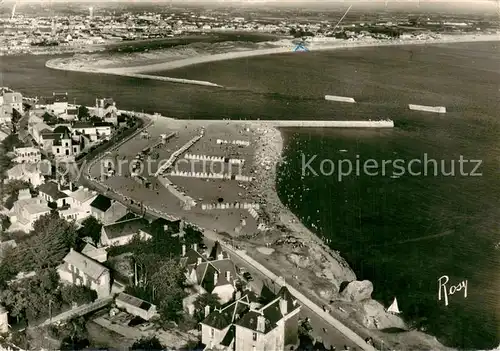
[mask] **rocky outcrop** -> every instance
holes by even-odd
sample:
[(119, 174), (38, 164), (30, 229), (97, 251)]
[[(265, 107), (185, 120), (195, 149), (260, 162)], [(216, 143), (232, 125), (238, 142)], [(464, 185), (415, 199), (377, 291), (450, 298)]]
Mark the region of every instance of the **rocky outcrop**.
[(365, 327), (372, 329), (379, 329), (381, 330), (391, 328), (396, 328), (406, 330), (407, 326), (403, 320), (398, 316), (387, 312), (382, 304), (374, 300), (366, 300), (363, 304), (363, 311), (358, 319)]
[(340, 294), (340, 299), (351, 302), (358, 302), (371, 299), (371, 295), (373, 291), (373, 284), (367, 280), (361, 281), (351, 281)]

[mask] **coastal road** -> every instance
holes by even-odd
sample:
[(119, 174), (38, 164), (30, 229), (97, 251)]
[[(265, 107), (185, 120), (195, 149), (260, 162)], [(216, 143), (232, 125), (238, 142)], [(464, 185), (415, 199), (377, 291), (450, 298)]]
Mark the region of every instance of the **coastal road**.
[[(309, 299), (292, 286), (286, 285), (290, 292), (301, 303), (303, 310), (309, 310), (312, 316), (311, 320), (320, 328), (326, 328), (328, 333), (332, 330), (337, 331), (352, 344), (363, 350), (371, 351), (377, 350), (368, 344), (358, 335)], [(278, 283), (280, 278), (261, 264), (250, 257), (244, 251), (238, 250), (231, 246), (223, 243), (223, 238), (212, 230), (204, 230), (204, 235), (209, 239), (213, 241), (219, 241), (227, 252), (236, 260), (241, 261), (247, 267), (252, 268), (252, 271), (259, 273), (259, 276), (263, 276), (270, 281)], [(162, 213), (154, 209), (142, 208), (139, 206), (131, 204), (113, 190), (107, 191), (106, 187), (88, 179), (88, 173), (86, 169), (82, 173), (83, 177), (80, 178), (80, 183), (85, 186), (103, 192), (109, 197), (115, 200), (123, 203), (127, 206), (141, 213), (145, 210), (147, 214), (156, 217), (163, 215)], [(118, 144), (119, 146), (139, 133), (145, 128), (141, 128), (123, 141)], [(98, 157), (84, 168), (90, 167), (96, 161), (101, 157)], [(136, 116), (145, 118), (145, 114), (136, 114)], [(332, 341), (336, 347), (340, 340)], [(154, 117), (152, 115), (148, 122), (153, 121)], [(151, 125), (146, 122), (145, 126)], [(323, 322), (324, 327), (320, 326)], [(116, 148), (116, 145), (111, 148)]]
[[(329, 323), (319, 316), (312, 310), (306, 306), (302, 305), (300, 313), (300, 318), (302, 319), (309, 318), (310, 324), (313, 328), (312, 335), (315, 339), (321, 341), (328, 349), (332, 346), (336, 347), (337, 350), (343, 350), (344, 346), (350, 346), (352, 351), (356, 348), (356, 344), (337, 330), (331, 327)], [(277, 282), (268, 278), (257, 269), (246, 262), (236, 255), (231, 254), (231, 259), (237, 267), (244, 267), (252, 276), (254, 280), (248, 284), (254, 292), (259, 293), (265, 284), (269, 289), (275, 293), (278, 293), (280, 286)], [(213, 245), (214, 241), (205, 236), (205, 243), (209, 247)], [(232, 253), (227, 247), (226, 250)], [(226, 246), (221, 241), (221, 245)]]

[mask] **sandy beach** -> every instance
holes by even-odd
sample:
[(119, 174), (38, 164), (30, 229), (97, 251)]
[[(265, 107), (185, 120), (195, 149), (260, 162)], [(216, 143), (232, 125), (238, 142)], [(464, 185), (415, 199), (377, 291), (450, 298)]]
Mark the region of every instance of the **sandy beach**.
[[(293, 51), (296, 45), (292, 40), (285, 39), (280, 41), (247, 44), (230, 42), (208, 45), (201, 45), (191, 44), (166, 50), (151, 52), (131, 54), (100, 54), (78, 55), (68, 58), (51, 59), (46, 62), (47, 67), (54, 69), (92, 73), (100, 73), (120, 75), (165, 71), (197, 64), (225, 60), (257, 56), (288, 53)], [(441, 35), (435, 38), (419, 39), (404, 39), (384, 40), (372, 39), (344, 40), (327, 38), (315, 40), (306, 44), (309, 51), (318, 51), (364, 47), (410, 45), (422, 45), (456, 43), (463, 42), (500, 41), (500, 34), (461, 34), (459, 35)]]

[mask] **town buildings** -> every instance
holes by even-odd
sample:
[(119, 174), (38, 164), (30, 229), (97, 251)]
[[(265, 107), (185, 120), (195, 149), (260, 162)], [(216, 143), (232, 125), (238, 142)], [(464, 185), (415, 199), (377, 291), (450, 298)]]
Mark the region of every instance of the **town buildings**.
[(41, 163), (37, 164), (33, 163), (26, 163), (22, 164), (17, 164), (12, 167), (6, 171), (6, 182), (17, 180), (28, 182), (35, 187), (37, 187), (44, 183), (47, 176), (51, 174), (50, 164)]
[(202, 338), (202, 343), (207, 346), (205, 350), (271, 351), (284, 350), (286, 345), (296, 345), (298, 338), (298, 317), (300, 306), (297, 301), (290, 293), (286, 287), (282, 287), (277, 296), (263, 306), (253, 293), (245, 292), (232, 303), (214, 311), (209, 314), (210, 306), (206, 309), (207, 317), (201, 322)]
[(106, 225), (102, 225), (100, 243), (103, 246), (120, 246), (128, 244), (136, 235), (143, 240), (148, 240), (153, 237), (145, 231), (148, 226), (149, 228), (149, 222), (143, 218), (135, 218), (121, 221)]
[(188, 283), (194, 286), (198, 294), (208, 293), (217, 294), (222, 304), (226, 303), (232, 299), (236, 290), (237, 272), (234, 264), (227, 253), (223, 251), (219, 243), (217, 241), (210, 252), (205, 255), (199, 252), (196, 245), (185, 253), (181, 261), (186, 267), (186, 275)]
[(33, 198), (30, 196), (28, 191), (28, 197), (23, 197), (19, 196), (19, 198), (14, 204), (8, 215), (11, 223), (8, 231), (21, 231), (28, 232), (32, 230), (34, 222), (43, 215), (50, 213), (51, 209), (48, 207), (48, 203), (45, 199), (38, 197)]
[(113, 123), (111, 124), (116, 125), (114, 126), (118, 125), (118, 111), (115, 102), (110, 98), (104, 98), (100, 99), (96, 99), (96, 103), (94, 111), (94, 114), (105, 122)]
[(91, 211), (91, 215), (100, 221), (104, 225), (106, 225), (114, 223), (118, 220), (123, 217), (128, 213), (128, 209), (124, 205), (101, 194), (99, 194), (90, 204)]
[(40, 150), (34, 147), (24, 147), (18, 148), (14, 147), (13, 151), (15, 155), (13, 161), (19, 163), (37, 163), (41, 161), (41, 154)]
[(57, 270), (62, 280), (72, 284), (85, 286), (97, 292), (98, 298), (103, 298), (109, 296), (111, 293), (111, 277), (109, 269), (100, 263), (87, 256), (72, 249), (63, 260), (65, 262), (59, 266)]
[(147, 321), (157, 316), (158, 316), (157, 310), (155, 305), (123, 292), (116, 297), (115, 301), (116, 307), (123, 309), (132, 315), (137, 316)]

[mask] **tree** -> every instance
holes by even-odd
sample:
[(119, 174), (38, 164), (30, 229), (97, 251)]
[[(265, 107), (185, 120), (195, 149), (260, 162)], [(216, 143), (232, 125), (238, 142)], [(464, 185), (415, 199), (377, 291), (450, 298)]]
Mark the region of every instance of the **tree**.
[(75, 303), (79, 305), (94, 302), (97, 298), (97, 293), (93, 290), (92, 290), (85, 286), (70, 285), (66, 285), (61, 288), (61, 298), (64, 303), (69, 304)]
[(82, 317), (76, 317), (66, 324), (61, 332), (62, 335), (66, 335), (63, 338), (60, 349), (63, 350), (79, 350), (87, 348), (90, 345), (88, 332), (86, 326), (86, 320)]
[(185, 227), (184, 244), (188, 246), (186, 247), (190, 247), (194, 244), (201, 244), (203, 241), (203, 237), (204, 239), (202, 232), (189, 225)]
[(164, 350), (167, 348), (166, 347), (162, 345), (158, 338), (155, 336), (151, 336), (153, 337), (144, 337), (134, 342), (135, 343), (131, 346), (130, 350), (138, 351), (149, 350)]
[[(22, 117), (22, 115), (17, 109), (13, 109), (12, 112), (12, 124), (15, 125), (17, 124)], [(15, 131), (15, 128), (14, 129)]]
[(205, 314), (204, 314), (206, 306), (210, 306), (211, 311), (212, 310), (221, 306), (219, 296), (216, 294), (204, 293), (206, 294), (199, 295), (194, 302), (195, 311), (194, 315), (198, 322), (201, 322), (205, 318)]
[[(0, 215), (0, 233), (1, 233), (9, 228), (11, 224), (10, 219), (7, 215), (1, 214)], [(0, 242), (2, 240), (1, 236), (0, 238)]]
[(0, 293), (0, 300), (7, 308), (12, 316), (18, 319), (26, 317), (29, 320), (35, 320), (49, 315), (49, 306), (56, 309), (60, 306), (60, 302), (59, 293), (57, 289), (59, 282), (59, 277), (57, 273), (54, 269), (40, 271), (35, 277), (24, 279), (13, 283), (7, 286), (7, 288)]
[(33, 229), (30, 233), (31, 237), (20, 245), (19, 249), (24, 251), (21, 264), (24, 268), (31, 269), (38, 268), (53, 267), (59, 265), (62, 260), (69, 250), (69, 248), (74, 247), (76, 243), (77, 234), (75, 226), (59, 216), (58, 212), (52, 212), (42, 216), (34, 222)]
[(83, 105), (79, 106), (77, 113), (78, 118), (81, 119), (86, 119), (90, 117), (90, 113), (87, 107)]
[(4, 145), (5, 150), (9, 151), (13, 151), (14, 147), (22, 147), (24, 146), (22, 142), (18, 137), (16, 134), (10, 134), (2, 141), (3, 147)]
[(82, 227), (79, 229), (79, 233), (78, 233), (80, 238), (90, 237), (94, 243), (95, 244), (99, 243), (101, 233), (102, 223), (98, 221), (95, 217), (91, 216), (87, 217), (82, 223)]

